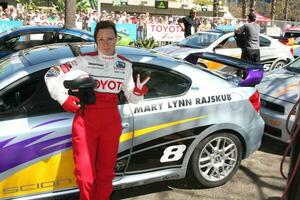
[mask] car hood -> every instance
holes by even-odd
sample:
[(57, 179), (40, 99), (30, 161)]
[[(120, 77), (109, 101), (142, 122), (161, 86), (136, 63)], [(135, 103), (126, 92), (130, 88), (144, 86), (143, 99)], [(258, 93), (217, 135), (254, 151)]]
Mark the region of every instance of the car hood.
[(174, 44), (170, 44), (172, 45), (168, 45), (160, 47), (153, 49), (155, 50), (162, 53), (167, 54), (170, 56), (177, 58), (183, 59), (184, 58), (191, 53), (202, 52), (203, 50), (203, 49), (187, 47), (183, 46), (181, 46)]
[(260, 84), (256, 86), (260, 93), (273, 98), (292, 103), (296, 103), (300, 90), (300, 86), (299, 82), (300, 76), (298, 73), (291, 72), (289, 71), (284, 68), (276, 70), (274, 70), (269, 73), (266, 74)]

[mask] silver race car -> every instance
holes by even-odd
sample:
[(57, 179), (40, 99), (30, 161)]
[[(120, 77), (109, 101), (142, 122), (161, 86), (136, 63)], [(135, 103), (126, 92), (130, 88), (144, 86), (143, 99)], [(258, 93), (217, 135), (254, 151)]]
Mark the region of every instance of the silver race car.
[[(180, 59), (184, 59), (188, 55), (191, 53), (202, 52), (214, 52), (220, 54), (227, 55), (232, 57), (241, 58), (241, 50), (238, 46), (233, 32), (226, 32), (218, 30), (210, 30), (196, 33), (176, 43), (160, 47), (155, 48), (155, 50)], [(283, 66), (292, 60), (293, 60), (293, 56), (291, 52), (292, 48), (284, 45), (280, 42), (264, 34), (260, 34), (260, 53), (261, 61), (264, 65), (264, 70), (269, 71)], [(202, 64), (206, 67), (211, 70), (220, 70), (223, 66), (213, 62), (205, 60), (201, 60), (197, 61)]]
[[(266, 123), (265, 130), (265, 134), (267, 135), (285, 142), (290, 142), (290, 137), (286, 129), (286, 121), (291, 110), (294, 105), (299, 98), (300, 88), (300, 57), (281, 69), (278, 69), (266, 74), (261, 83), (257, 87), (261, 95), (261, 103), (262, 105), (261, 114)], [(288, 126), (290, 130), (293, 123), (295, 119), (295, 112), (291, 117)]]
[[(140, 104), (129, 104), (121, 93), (119, 108), (122, 119), (123, 131), (121, 136), (117, 162), (115, 166), (116, 176), (114, 180), (115, 189), (130, 187), (154, 182), (184, 178), (189, 170), (202, 185), (209, 187), (219, 186), (227, 182), (236, 173), (241, 161), (259, 148), (264, 129), (264, 122), (259, 114), (260, 106), (259, 92), (253, 86), (258, 83), (262, 77), (262, 66), (243, 62), (237, 59), (208, 53), (190, 55), (190, 61), (200, 59), (210, 59), (223, 64), (243, 71), (243, 76), (239, 77), (229, 74), (217, 74), (185, 61), (180, 61), (151, 51), (126, 47), (118, 47), (118, 53), (123, 55), (133, 63), (134, 74), (139, 73), (143, 76), (151, 75), (151, 79), (148, 83), (149, 92)], [(53, 44), (55, 45), (37, 47), (18, 52), (0, 61), (0, 199), (24, 198), (28, 199), (58, 196), (78, 192), (77, 186), (73, 172), (74, 168), (72, 155), (71, 128), (73, 114), (64, 112), (59, 104), (50, 98), (43, 79), (45, 72), (52, 66), (61, 64), (71, 60), (80, 53), (95, 51), (95, 44)]]

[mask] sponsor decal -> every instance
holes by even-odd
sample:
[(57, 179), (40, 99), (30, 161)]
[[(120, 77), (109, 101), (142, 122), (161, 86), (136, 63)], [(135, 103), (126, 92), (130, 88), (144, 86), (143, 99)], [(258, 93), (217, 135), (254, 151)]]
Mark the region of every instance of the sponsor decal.
[(179, 25), (171, 24), (171, 25), (153, 24), (148, 24), (147, 27), (147, 35), (148, 37), (152, 37), (156, 40), (154, 41), (178, 41), (184, 39), (184, 33)]
[(46, 77), (56, 77), (60, 74), (60, 70), (58, 66), (55, 66), (53, 67), (47, 72)]
[(122, 81), (112, 80), (104, 80), (98, 79), (96, 80), (97, 84), (96, 88), (98, 89), (99, 88), (105, 90), (120, 90), (122, 86)]
[(76, 60), (71, 61), (69, 62), (71, 66), (70, 67), (74, 66), (78, 66), (78, 64)]
[[(43, 142), (36, 142), (41, 139), (46, 137), (53, 133), (53, 131), (45, 133), (40, 135), (30, 138), (14, 143), (12, 141), (16, 138), (14, 137), (0, 141), (0, 174), (19, 165), (23, 164), (27, 162), (45, 155), (71, 147), (72, 143), (66, 140), (71, 138), (71, 134), (64, 135), (53, 138), (48, 140), (44, 140)], [(61, 121), (66, 119), (59, 119), (57, 120), (49, 121), (34, 127), (44, 126), (45, 125)], [(18, 155), (18, 159), (16, 159), (15, 155)], [(65, 143), (61, 143), (62, 141), (66, 141)]]
[(103, 67), (105, 65), (97, 63), (89, 62), (88, 65), (101, 66)]
[(72, 183), (72, 179), (70, 178), (64, 178), (66, 179), (61, 179), (53, 181), (40, 182), (29, 184), (16, 186), (3, 188), (2, 190), (2, 194), (8, 194), (21, 192), (28, 191), (32, 191), (40, 189), (48, 188), (52, 188), (57, 187), (69, 185)]
[(61, 70), (65, 73), (66, 73), (71, 70), (69, 69), (71, 68), (69, 64), (67, 62), (66, 64), (62, 64), (60, 67)]
[(169, 109), (175, 109), (187, 107), (191, 107), (197, 105), (209, 104), (214, 103), (230, 101), (232, 100), (232, 98), (231, 94), (222, 94), (218, 95), (212, 95), (208, 96), (200, 97), (185, 99), (180, 99), (172, 100), (155, 104), (148, 104), (143, 106), (139, 106), (137, 105), (134, 109), (134, 114), (136, 114), (148, 112), (159, 111)]
[(125, 62), (119, 61), (117, 61), (116, 64), (115, 68), (116, 67), (118, 69), (125, 69), (125, 65), (126, 67)]
[(88, 62), (88, 68), (93, 69), (99, 69), (103, 70), (104, 69), (104, 65), (102, 64), (90, 62)]

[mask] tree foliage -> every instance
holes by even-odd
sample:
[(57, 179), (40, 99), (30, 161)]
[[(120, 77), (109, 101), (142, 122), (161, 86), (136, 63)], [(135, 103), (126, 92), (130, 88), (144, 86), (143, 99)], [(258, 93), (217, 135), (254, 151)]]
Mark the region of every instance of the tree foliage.
[[(300, 5), (300, 1), (298, 0), (288, 0), (289, 1), (288, 6), (287, 19), (293, 21), (300, 21), (300, 8), (299, 10)], [(271, 18), (271, 6), (272, 4), (267, 2), (263, 0), (257, 0), (254, 9), (258, 12), (263, 15)], [(274, 0), (275, 4), (274, 16), (275, 20), (285, 20), (285, 13), (286, 15), (285, 8), (285, 2), (286, 0)], [(229, 1), (227, 5), (231, 14), (237, 18), (242, 18), (242, 9), (241, 11), (242, 4), (241, 2), (237, 4), (233, 1)], [(249, 12), (249, 5), (247, 5), (247, 9)]]
[(152, 49), (158, 46), (157, 43), (153, 37), (150, 37), (152, 38), (148, 38), (143, 40), (140, 39), (133, 43), (134, 46), (140, 48)]
[(38, 9), (39, 0), (31, 0), (31, 4), (30, 1), (26, 0), (16, 0), (16, 2), (22, 4), (22, 7), (23, 5), (25, 11), (29, 10), (30, 9), (34, 10), (34, 11)]
[[(89, 2), (87, 1), (89, 0), (76, 0), (76, 12), (87, 12), (91, 7)], [(55, 3), (51, 2), (53, 7), (55, 7), (56, 11), (60, 13), (63, 13), (65, 10), (65, 0), (57, 0)]]
[(194, 3), (200, 5), (212, 5), (213, 3), (213, 1), (211, 0), (194, 0)]

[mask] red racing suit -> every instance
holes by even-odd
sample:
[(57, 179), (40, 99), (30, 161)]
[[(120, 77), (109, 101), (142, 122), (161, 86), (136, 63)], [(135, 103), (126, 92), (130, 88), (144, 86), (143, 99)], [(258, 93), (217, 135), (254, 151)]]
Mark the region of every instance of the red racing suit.
[(78, 57), (72, 61), (62, 65), (53, 67), (45, 74), (45, 81), (52, 98), (56, 100), (62, 105), (68, 98), (67, 90), (63, 85), (63, 80), (71, 80), (82, 74), (87, 73), (97, 81), (97, 85), (95, 89), (96, 99), (96, 103), (92, 105), (86, 105), (84, 115), (80, 112), (77, 112), (73, 121), (72, 131), (73, 153), (75, 164), (75, 173), (80, 191), (80, 200), (108, 200), (113, 189), (112, 185), (112, 181), (114, 177), (114, 167), (117, 156), (119, 141), (122, 129), (120, 115), (118, 109), (118, 94), (122, 89), (128, 101), (132, 103), (136, 103), (144, 98), (142, 96), (138, 96), (133, 93), (135, 85), (132, 76), (132, 67), (130, 62), (120, 55), (106, 56), (98, 52), (94, 52)]

